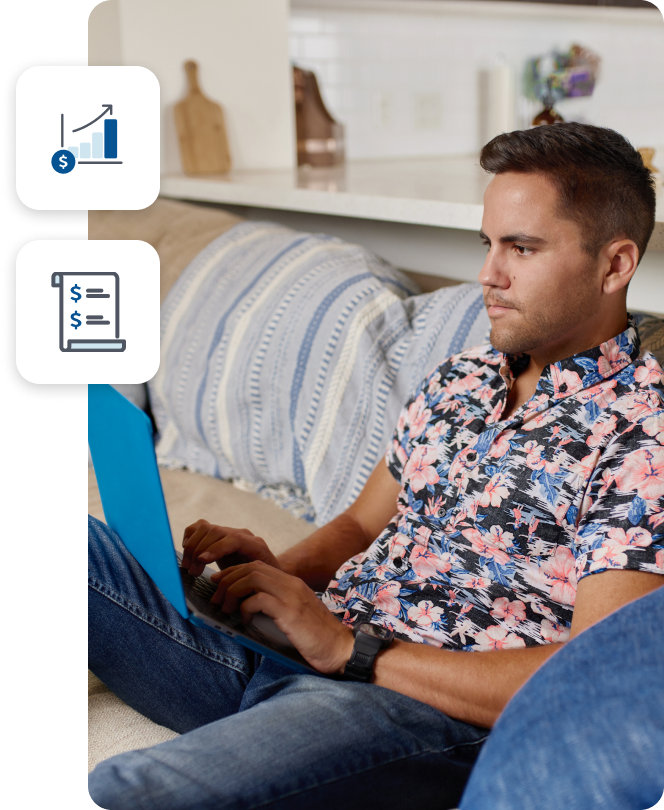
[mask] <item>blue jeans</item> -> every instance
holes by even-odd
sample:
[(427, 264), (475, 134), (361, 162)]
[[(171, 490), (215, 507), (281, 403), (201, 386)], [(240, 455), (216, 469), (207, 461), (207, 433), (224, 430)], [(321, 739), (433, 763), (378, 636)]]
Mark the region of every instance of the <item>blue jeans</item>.
[(126, 703), (156, 722), (180, 733), (180, 737), (147, 749), (120, 754), (97, 765), (88, 779), (92, 800), (107, 810), (219, 810), (223, 808), (331, 808), (416, 807), (443, 810), (457, 805), (472, 766), (489, 731), (450, 718), (423, 703), (372, 684), (351, 683), (297, 673), (210, 630), (194, 626), (180, 617), (109, 528), (91, 518), (89, 524), (89, 667)]
[(664, 791), (664, 586), (630, 604), (585, 631), (543, 665), (510, 702), (499, 719), (478, 760), (463, 797), (460, 810), (589, 810), (644, 810), (657, 804)]

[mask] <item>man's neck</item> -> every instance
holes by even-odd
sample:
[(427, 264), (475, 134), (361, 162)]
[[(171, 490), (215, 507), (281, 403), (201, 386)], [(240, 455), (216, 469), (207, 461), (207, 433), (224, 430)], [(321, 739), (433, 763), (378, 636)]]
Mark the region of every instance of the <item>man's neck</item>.
[(527, 367), (515, 378), (507, 398), (501, 419), (504, 420), (509, 418), (515, 411), (529, 400), (534, 394), (543, 369), (538, 366), (531, 358)]
[(600, 340), (599, 333), (595, 339), (588, 340), (589, 345), (578, 348), (575, 352), (570, 346), (553, 354), (544, 355), (535, 351), (531, 354), (528, 366), (516, 377), (507, 398), (502, 416), (503, 420), (508, 418), (534, 395), (537, 385), (545, 367), (559, 361), (591, 349), (622, 333), (627, 327), (627, 317), (626, 312), (623, 318), (616, 319), (616, 323), (622, 323), (621, 328), (610, 329), (611, 335)]

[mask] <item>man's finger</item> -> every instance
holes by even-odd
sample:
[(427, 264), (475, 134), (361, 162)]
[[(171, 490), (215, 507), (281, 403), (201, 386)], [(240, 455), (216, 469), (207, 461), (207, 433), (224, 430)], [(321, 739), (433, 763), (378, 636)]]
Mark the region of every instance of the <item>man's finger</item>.
[(211, 575), (211, 580), (218, 583), (217, 589), (211, 598), (211, 602), (215, 604), (223, 604), (227, 589), (232, 584), (246, 575), (246, 570), (247, 564), (227, 568)]
[(251, 563), (246, 565), (235, 568), (229, 576), (225, 576), (220, 582), (217, 591), (211, 599), (216, 603), (222, 604), (222, 610), (229, 612), (236, 610), (240, 600), (252, 593), (263, 592), (282, 598), (287, 597), (291, 586), (291, 578), (276, 569), (261, 563)]
[(281, 600), (274, 596), (265, 592), (260, 592), (251, 596), (243, 601), (240, 608), (243, 621), (248, 625), (253, 618), (253, 614), (261, 612), (275, 620), (282, 618), (287, 607)]
[[(185, 550), (185, 556), (188, 562), (196, 568), (196, 573), (190, 566), (190, 573), (197, 575), (202, 572), (206, 564), (238, 550), (244, 542), (243, 536), (234, 529), (212, 525), (208, 525), (200, 528), (191, 538)], [(206, 552), (216, 544), (215, 553), (205, 556)]]
[(208, 525), (203, 524), (196, 527), (192, 534), (188, 538), (186, 543), (183, 548), (183, 563), (187, 568), (192, 559), (195, 550), (200, 542), (206, 535), (210, 527), (209, 523)]
[(203, 519), (199, 519), (197, 522), (186, 527), (184, 531), (182, 544), (185, 551), (191, 544), (193, 536), (200, 530), (206, 527), (209, 528), (212, 524)]
[(231, 556), (231, 563), (236, 565), (247, 562), (251, 557), (242, 555), (247, 543), (245, 536), (234, 533), (219, 538), (219, 531), (210, 531), (192, 552), (192, 564), (189, 571), (196, 576), (203, 572), (205, 565)]
[(202, 562), (209, 563), (233, 553), (246, 557), (244, 559), (239, 559), (229, 564), (238, 565), (257, 559), (264, 561), (272, 556), (267, 546), (261, 538), (234, 533), (220, 538), (206, 547), (201, 546), (200, 553), (196, 555)]

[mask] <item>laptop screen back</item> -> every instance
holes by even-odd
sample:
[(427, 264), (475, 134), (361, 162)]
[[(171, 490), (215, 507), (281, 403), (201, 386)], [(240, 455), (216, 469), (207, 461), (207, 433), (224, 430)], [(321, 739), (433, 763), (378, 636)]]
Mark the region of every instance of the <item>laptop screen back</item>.
[(106, 522), (120, 537), (128, 549), (176, 610), (186, 619), (190, 615), (186, 604), (155, 455), (152, 423), (146, 414), (109, 385), (92, 385), (88, 385), (88, 439)]

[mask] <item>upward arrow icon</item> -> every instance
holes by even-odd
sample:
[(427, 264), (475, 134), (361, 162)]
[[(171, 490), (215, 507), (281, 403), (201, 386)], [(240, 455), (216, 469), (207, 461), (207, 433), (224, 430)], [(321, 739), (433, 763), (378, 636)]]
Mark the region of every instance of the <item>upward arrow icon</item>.
[(93, 124), (104, 116), (108, 113), (112, 115), (113, 110), (113, 106), (110, 104), (105, 104), (101, 106), (105, 108), (101, 114), (94, 119), (88, 123), (78, 128), (72, 130), (72, 132), (77, 132), (88, 127)]

